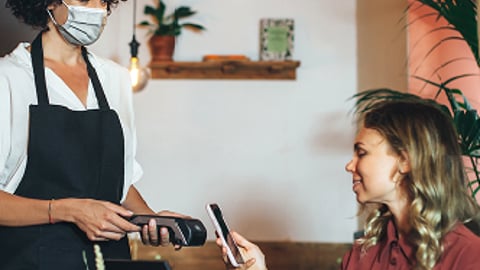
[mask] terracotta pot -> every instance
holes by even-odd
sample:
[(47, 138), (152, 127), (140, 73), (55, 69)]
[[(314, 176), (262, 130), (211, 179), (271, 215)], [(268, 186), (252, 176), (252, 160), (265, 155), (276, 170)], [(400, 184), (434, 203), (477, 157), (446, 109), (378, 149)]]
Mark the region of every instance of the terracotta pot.
[(173, 56), (175, 45), (175, 36), (152, 36), (149, 41), (149, 44), (152, 58), (151, 62), (158, 62), (173, 61)]

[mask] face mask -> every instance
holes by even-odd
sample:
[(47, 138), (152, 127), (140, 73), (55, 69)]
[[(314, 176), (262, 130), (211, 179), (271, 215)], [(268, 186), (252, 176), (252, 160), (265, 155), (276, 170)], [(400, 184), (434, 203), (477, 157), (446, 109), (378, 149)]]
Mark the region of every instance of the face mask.
[(80, 6), (70, 6), (62, 1), (68, 10), (68, 17), (66, 22), (62, 25), (58, 24), (54, 18), (50, 10), (46, 10), (53, 22), (66, 41), (74, 45), (85, 46), (94, 43), (100, 36), (106, 23), (107, 12), (103, 9), (97, 8), (91, 8)]

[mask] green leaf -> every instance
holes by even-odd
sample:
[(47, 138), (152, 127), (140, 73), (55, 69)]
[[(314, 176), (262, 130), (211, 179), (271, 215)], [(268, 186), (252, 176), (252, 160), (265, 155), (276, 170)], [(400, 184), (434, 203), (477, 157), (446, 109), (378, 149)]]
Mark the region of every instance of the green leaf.
[(189, 17), (195, 14), (196, 14), (196, 12), (191, 10), (189, 7), (182, 6), (178, 8), (174, 11), (174, 16), (178, 19)]
[(177, 36), (181, 34), (181, 29), (185, 27), (196, 31), (204, 30), (205, 28), (199, 24), (195, 24), (189, 23), (179, 24), (179, 20), (196, 14), (196, 12), (191, 10), (190, 7), (182, 6), (178, 8), (171, 14), (165, 14), (166, 6), (163, 1), (159, 0), (157, 6), (146, 5), (144, 9), (144, 14), (152, 16), (155, 23), (150, 23), (143, 21), (139, 26), (148, 26), (154, 28), (152, 31), (154, 35), (158, 35), (162, 36), (166, 35)]
[[(480, 185), (476, 187), (472, 192), (472, 197), (475, 198), (476, 198), (476, 195), (480, 189)], [(474, 184), (478, 184), (479, 181), (475, 180), (470, 183)]]
[(456, 127), (458, 133), (460, 137), (460, 143), (463, 155), (470, 155), (470, 153), (475, 151), (479, 148), (480, 134), (480, 121), (476, 111), (474, 110), (470, 110), (468, 111), (463, 111), (455, 113), (454, 118), (454, 123)]
[(144, 14), (149, 15), (151, 15), (155, 16), (156, 14), (156, 8), (152, 7), (154, 6), (146, 5), (148, 6), (145, 6), (144, 10)]
[(429, 0), (417, 0), (421, 3), (430, 7), (436, 11), (438, 15), (444, 17), (448, 22), (451, 25), (460, 33), (462, 37), (467, 43), (476, 59), (478, 65), (480, 65), (480, 59), (478, 47), (477, 17), (477, 4), (476, 0), (463, 0), (451, 1)]
[(147, 21), (143, 21), (138, 24), (141, 26), (151, 26), (152, 24)]
[(185, 23), (180, 25), (181, 27), (190, 28), (196, 31), (198, 31), (205, 30), (205, 29), (202, 25), (191, 23)]

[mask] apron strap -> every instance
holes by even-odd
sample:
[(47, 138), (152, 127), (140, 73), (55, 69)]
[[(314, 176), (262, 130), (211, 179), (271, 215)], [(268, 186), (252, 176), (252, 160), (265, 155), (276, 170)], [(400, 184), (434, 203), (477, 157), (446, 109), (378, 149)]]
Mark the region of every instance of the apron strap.
[(43, 31), (42, 31), (36, 37), (32, 44), (31, 50), (31, 54), (32, 64), (35, 81), (38, 103), (39, 106), (44, 106), (49, 104), (48, 94), (46, 89), (45, 74), (43, 55), (42, 41), (41, 39)]
[(94, 68), (91, 64), (88, 58), (88, 53), (86, 48), (82, 46), (82, 55), (86, 63), (87, 67), (87, 71), (92, 82), (100, 109), (104, 109), (106, 110), (110, 109), (110, 108), (104, 93), (103, 88), (99, 80), (96, 72)]
[[(38, 101), (38, 105), (43, 106), (48, 105), (49, 101), (45, 78), (44, 58), (43, 54), (42, 39), (41, 39), (43, 31), (40, 32), (32, 43), (31, 52), (32, 63)], [(89, 61), (86, 48), (82, 46), (82, 55), (87, 66), (87, 71), (95, 92), (98, 104), (100, 109), (107, 110), (111, 109), (105, 96), (103, 88), (99, 80), (96, 72), (94, 68)]]

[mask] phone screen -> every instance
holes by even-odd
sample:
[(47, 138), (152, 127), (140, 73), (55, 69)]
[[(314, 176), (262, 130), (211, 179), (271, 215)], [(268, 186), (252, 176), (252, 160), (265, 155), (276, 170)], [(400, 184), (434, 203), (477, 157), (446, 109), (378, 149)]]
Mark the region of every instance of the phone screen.
[[(217, 233), (221, 233), (227, 245), (237, 264), (243, 264), (244, 262), (239, 249), (230, 233), (230, 231), (226, 223), (225, 222), (221, 211), (217, 204), (209, 204), (208, 206), (213, 214), (216, 221), (217, 221), (218, 225), (221, 228), (216, 228), (221, 230)], [(236, 263), (234, 262), (231, 263), (235, 266), (239, 266), (234, 264)]]

